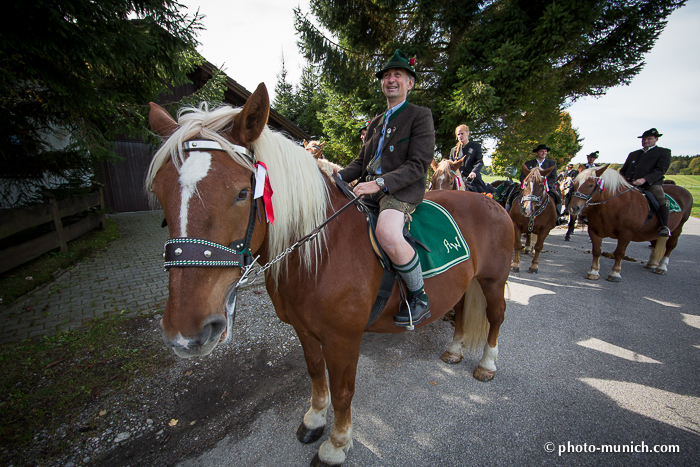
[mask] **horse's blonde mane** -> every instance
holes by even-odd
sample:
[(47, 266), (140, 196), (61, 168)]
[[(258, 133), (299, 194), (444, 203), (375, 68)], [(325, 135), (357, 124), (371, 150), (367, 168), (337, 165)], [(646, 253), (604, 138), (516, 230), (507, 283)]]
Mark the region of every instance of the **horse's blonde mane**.
[(538, 169), (532, 168), (526, 177), (525, 180), (531, 181), (535, 183), (541, 183), (543, 182), (543, 178), (541, 172), (539, 168), (535, 168)]
[[(600, 177), (604, 183), (605, 192), (610, 195), (613, 195), (632, 186), (618, 173), (620, 172), (607, 168)], [(587, 180), (597, 178), (596, 173), (596, 167), (584, 170), (576, 176), (575, 182), (579, 182), (579, 186)]]
[[(266, 126), (261, 135), (251, 146), (256, 160), (265, 163), (273, 193), (272, 201), (275, 219), (269, 226), (268, 243), (270, 259), (275, 258), (298, 240), (309, 233), (326, 220), (326, 208), (329, 198), (328, 190), (324, 177), (312, 155), (280, 133), (270, 129)], [(193, 139), (216, 140), (236, 163), (252, 171), (253, 167), (248, 159), (234, 152), (227, 139), (218, 133), (230, 126), (240, 109), (223, 105), (209, 112), (205, 104), (197, 108), (186, 108), (178, 114), (179, 127), (155, 154), (148, 171), (146, 186), (150, 186), (158, 170), (171, 159), (178, 170), (186, 158), (181, 149), (184, 142)], [(305, 243), (299, 248), (303, 266), (310, 271), (314, 259), (318, 262), (326, 239), (324, 230), (315, 241)], [(285, 261), (280, 261), (270, 268), (273, 280), (277, 283)]]

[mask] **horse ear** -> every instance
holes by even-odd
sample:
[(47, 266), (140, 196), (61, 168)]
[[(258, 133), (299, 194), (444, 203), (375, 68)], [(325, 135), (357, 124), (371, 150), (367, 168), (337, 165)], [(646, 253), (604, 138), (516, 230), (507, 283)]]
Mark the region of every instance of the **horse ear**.
[(553, 166), (548, 169), (541, 171), (541, 175), (546, 178), (546, 177), (557, 167)]
[(466, 156), (463, 156), (462, 158), (456, 161), (452, 162), (450, 162), (451, 168), (452, 170), (456, 170), (460, 168), (462, 165)]
[(529, 175), (530, 171), (530, 169), (523, 163), (521, 167), (521, 171), (524, 176), (525, 176)]
[(157, 104), (150, 102), (149, 104), (150, 108), (149, 115), (149, 123), (154, 132), (164, 139), (166, 139), (176, 131), (178, 127), (177, 123), (175, 121), (167, 111)]
[(269, 96), (266, 87), (264, 83), (260, 83), (255, 91), (249, 98), (239, 114), (235, 118), (231, 132), (238, 137), (239, 144), (249, 144), (258, 139), (266, 125), (270, 110)]
[(325, 141), (321, 143), (319, 144), (321, 145), (319, 145), (322, 151), (325, 146), (326, 142)]
[(303, 141), (303, 145), (305, 149), (306, 147), (308, 144), (308, 143), (304, 138)]
[(434, 171), (436, 171), (438, 167), (438, 165), (434, 158), (432, 160), (430, 166), (433, 170)]
[(596, 177), (600, 177), (607, 169), (609, 166), (609, 164), (595, 170), (596, 176)]

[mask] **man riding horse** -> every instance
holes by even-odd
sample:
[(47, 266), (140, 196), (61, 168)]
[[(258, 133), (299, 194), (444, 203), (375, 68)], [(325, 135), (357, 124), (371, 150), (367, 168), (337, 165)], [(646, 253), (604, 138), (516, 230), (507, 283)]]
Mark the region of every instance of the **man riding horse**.
[(642, 140), (642, 149), (631, 152), (620, 171), (621, 175), (630, 183), (640, 188), (653, 196), (658, 204), (658, 213), (661, 224), (657, 232), (660, 237), (669, 237), (671, 233), (668, 226), (669, 216), (669, 204), (662, 187), (665, 174), (671, 164), (671, 150), (657, 146), (657, 142), (660, 136), (656, 128), (651, 128), (638, 137)]
[[(557, 219), (556, 225), (560, 225), (561, 222), (559, 218), (561, 211), (561, 197), (556, 189), (556, 181), (557, 177), (556, 162), (551, 159), (547, 159), (546, 157), (551, 148), (544, 144), (540, 144), (532, 150), (536, 154), (536, 158), (525, 162), (524, 165), (530, 170), (537, 167), (541, 170), (545, 170), (551, 167), (555, 167), (546, 178), (548, 194), (555, 200)], [(506, 210), (509, 210), (514, 200), (521, 191), (522, 183), (526, 176), (521, 172), (520, 179), (521, 185), (514, 188), (506, 205)]]
[(435, 135), (431, 109), (409, 104), (406, 97), (415, 84), (416, 75), (411, 62), (402, 51), (397, 49), (393, 56), (375, 76), (381, 81), (381, 88), (387, 100), (387, 111), (371, 120), (368, 126), (365, 141), (357, 158), (346, 168), (338, 172), (339, 176), (348, 182), (360, 179), (353, 191), (357, 196), (367, 195), (379, 204), (380, 210), (376, 228), (377, 239), (409, 290), (408, 307), (403, 303), (398, 314), (394, 316), (394, 324), (401, 327), (409, 327), (411, 322), (415, 325), (424, 319), (430, 317), (430, 307), (424, 288), (421, 265), (416, 252), (403, 237), (404, 226), (424, 196), (426, 175), (433, 157), (435, 146)]

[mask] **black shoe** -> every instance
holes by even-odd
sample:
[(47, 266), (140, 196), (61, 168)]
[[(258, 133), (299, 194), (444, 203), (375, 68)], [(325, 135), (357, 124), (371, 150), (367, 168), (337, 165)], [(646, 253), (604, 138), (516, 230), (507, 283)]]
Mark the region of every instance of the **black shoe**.
[(660, 237), (670, 237), (671, 235), (670, 229), (666, 226), (661, 226), (657, 231), (657, 235)]
[(565, 234), (564, 241), (568, 241), (569, 242), (571, 241), (571, 237), (567, 234), (566, 236)]
[[(421, 294), (417, 294), (408, 298), (408, 302), (410, 309), (410, 315), (412, 319), (413, 325), (416, 325), (424, 319), (430, 317), (430, 308), (427, 295), (423, 293)], [(409, 310), (406, 306), (406, 302), (402, 302), (399, 314), (393, 316), (395, 326), (409, 327), (411, 323), (409, 316)]]

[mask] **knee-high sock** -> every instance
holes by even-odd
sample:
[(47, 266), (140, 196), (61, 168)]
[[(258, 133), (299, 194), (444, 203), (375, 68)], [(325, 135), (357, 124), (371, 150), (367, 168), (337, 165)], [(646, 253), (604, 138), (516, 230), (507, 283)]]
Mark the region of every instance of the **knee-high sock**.
[(396, 270), (404, 281), (411, 295), (415, 294), (422, 293), (424, 288), (424, 284), (422, 276), (422, 270), (417, 253), (414, 252), (413, 258), (407, 263), (403, 265), (395, 265)]

